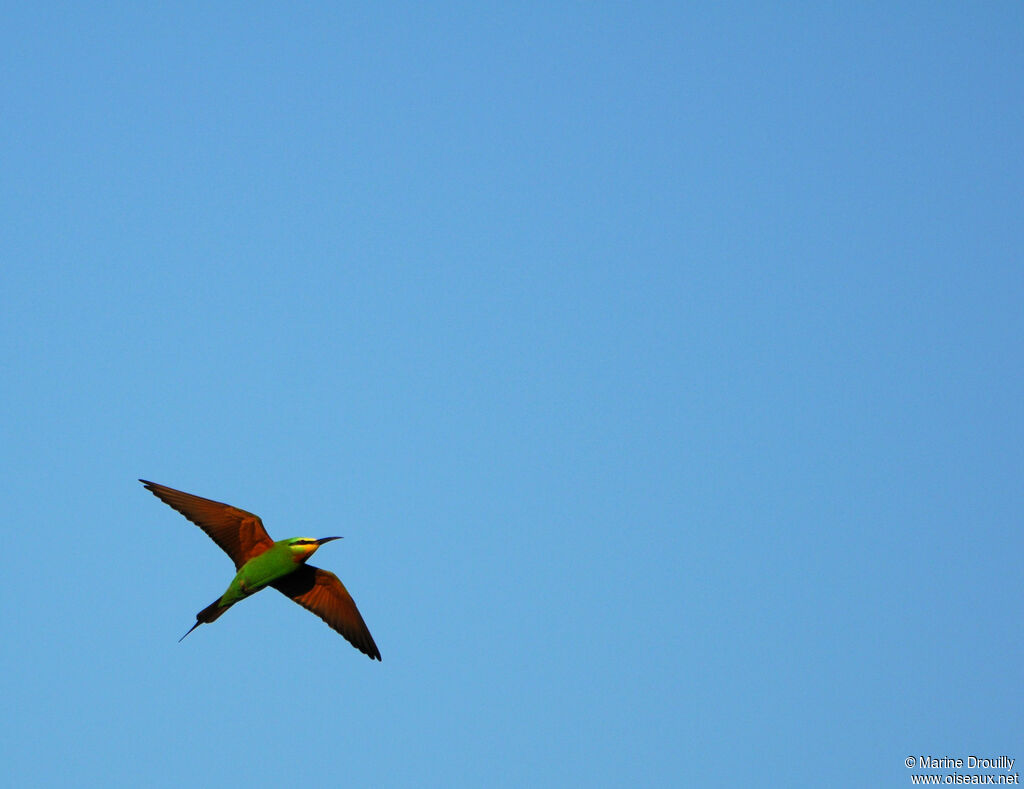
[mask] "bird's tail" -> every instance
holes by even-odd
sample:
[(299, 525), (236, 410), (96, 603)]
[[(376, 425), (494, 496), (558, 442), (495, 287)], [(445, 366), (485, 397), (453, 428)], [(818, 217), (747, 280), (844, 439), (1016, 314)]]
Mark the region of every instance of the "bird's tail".
[(221, 606), (219, 598), (197, 614), (195, 624), (179, 639), (179, 643), (201, 624), (210, 623), (214, 621), (226, 611), (231, 606)]

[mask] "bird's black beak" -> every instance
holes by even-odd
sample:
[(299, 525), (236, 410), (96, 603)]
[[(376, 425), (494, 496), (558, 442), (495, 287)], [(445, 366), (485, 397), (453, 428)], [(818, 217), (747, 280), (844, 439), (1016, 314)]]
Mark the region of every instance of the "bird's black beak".
[(319, 546), (331, 541), (343, 538), (335, 536), (336, 537), (328, 537), (319, 539), (316, 541)]

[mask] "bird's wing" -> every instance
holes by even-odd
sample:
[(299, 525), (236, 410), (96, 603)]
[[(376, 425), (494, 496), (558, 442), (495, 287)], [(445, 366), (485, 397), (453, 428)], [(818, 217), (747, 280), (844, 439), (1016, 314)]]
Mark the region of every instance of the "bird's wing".
[(220, 547), (228, 554), (238, 569), (250, 559), (264, 552), (274, 544), (267, 533), (260, 518), (253, 514), (229, 505), (196, 496), (145, 480), (139, 480), (150, 492), (198, 526)]
[(297, 570), (271, 583), (273, 587), (322, 619), (332, 628), (341, 634), (355, 647), (373, 659), (381, 660), (380, 653), (370, 633), (351, 596), (335, 574), (305, 563)]

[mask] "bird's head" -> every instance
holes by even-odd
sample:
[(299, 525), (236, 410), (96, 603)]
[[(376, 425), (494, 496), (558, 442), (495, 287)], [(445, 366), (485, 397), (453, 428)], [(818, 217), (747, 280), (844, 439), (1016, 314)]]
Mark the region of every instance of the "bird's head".
[(311, 538), (300, 537), (291, 539), (287, 541), (288, 547), (295, 561), (300, 562), (304, 562), (323, 544), (342, 537), (329, 537), (317, 539)]

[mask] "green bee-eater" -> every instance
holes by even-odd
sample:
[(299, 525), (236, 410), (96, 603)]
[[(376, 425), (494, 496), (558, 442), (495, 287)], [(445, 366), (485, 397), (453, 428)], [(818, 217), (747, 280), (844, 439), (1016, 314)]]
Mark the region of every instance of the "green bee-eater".
[(144, 480), (139, 480), (148, 490), (201, 528), (235, 563), (237, 574), (223, 595), (196, 615), (196, 622), (180, 641), (201, 624), (213, 622), (234, 604), (270, 585), (319, 617), (372, 659), (381, 660), (380, 653), (352, 598), (335, 574), (305, 563), (307, 559), (323, 544), (340, 537), (312, 538), (295, 538), (272, 541), (258, 516), (226, 504), (199, 497)]

